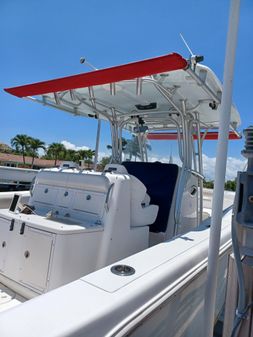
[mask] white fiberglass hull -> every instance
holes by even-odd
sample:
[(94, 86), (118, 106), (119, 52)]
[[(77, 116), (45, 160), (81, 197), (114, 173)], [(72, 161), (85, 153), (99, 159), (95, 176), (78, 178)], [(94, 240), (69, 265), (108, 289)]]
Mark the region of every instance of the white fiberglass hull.
[(30, 191), (19, 191), (17, 192), (0, 192), (0, 209), (4, 209), (9, 208), (10, 205), (14, 194), (17, 194), (22, 196), (21, 202), (23, 203), (27, 203), (29, 199), (30, 195)]
[(38, 170), (13, 167), (0, 166), (0, 182), (4, 183), (17, 183), (22, 182), (31, 183), (32, 181), (35, 177), (38, 172)]
[[(209, 237), (209, 227), (202, 230), (190, 232), (171, 241), (165, 242), (122, 260), (120, 263), (132, 266), (136, 272), (131, 276), (118, 276), (111, 273), (110, 266), (88, 275), (78, 280), (25, 303), (5, 312), (0, 315), (0, 335), (8, 337), (35, 337), (50, 336), (54, 337), (65, 336), (126, 336), (193, 337), (200, 333), (203, 315), (204, 295)], [(223, 221), (219, 265), (218, 289), (216, 307), (216, 315), (220, 311), (224, 302), (226, 281), (227, 257), (231, 250), (230, 225), (232, 212), (228, 211), (224, 216)]]

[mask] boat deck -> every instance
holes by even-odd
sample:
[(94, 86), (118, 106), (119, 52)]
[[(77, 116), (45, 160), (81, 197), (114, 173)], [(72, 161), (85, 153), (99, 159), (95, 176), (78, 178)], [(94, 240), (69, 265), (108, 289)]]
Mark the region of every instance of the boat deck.
[[(0, 312), (2, 312), (6, 310), (14, 307), (26, 301), (26, 299), (4, 285), (0, 282)], [(204, 189), (204, 211), (206, 216), (203, 218), (207, 218), (211, 216), (212, 199), (213, 195), (213, 190)], [(234, 197), (234, 192), (231, 192), (225, 191), (224, 199), (224, 203), (223, 207), (224, 209), (232, 205)], [(219, 336), (218, 334), (214, 336)]]
[(0, 284), (0, 312), (1, 312), (14, 307), (26, 301), (26, 299), (16, 293), (5, 286), (1, 283)]
[[(211, 215), (212, 205), (213, 193), (213, 189), (209, 189), (205, 188), (203, 190), (203, 209), (204, 213), (209, 213), (207, 214)], [(232, 205), (233, 205), (235, 194), (235, 192), (229, 191), (224, 191), (223, 207), (223, 211)]]

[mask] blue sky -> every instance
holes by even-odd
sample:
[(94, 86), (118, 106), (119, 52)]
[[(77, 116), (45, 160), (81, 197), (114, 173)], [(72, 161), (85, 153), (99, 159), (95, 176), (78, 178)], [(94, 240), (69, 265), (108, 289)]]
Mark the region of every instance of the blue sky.
[[(82, 0), (45, 0), (41, 1), (31, 0), (0, 0), (0, 20), (1, 42), (0, 65), (1, 72), (0, 80), (1, 122), (0, 141), (9, 143), (11, 138), (20, 132), (44, 140), (47, 144), (64, 140), (79, 146), (85, 145), (94, 148), (96, 121), (73, 116), (63, 112), (41, 106), (28, 101), (16, 98), (3, 92), (3, 88), (89, 71), (89, 68), (79, 63), (80, 56), (84, 56), (98, 68), (107, 67), (173, 52), (177, 52), (188, 58), (188, 53), (179, 36), (181, 31), (194, 52), (205, 56), (204, 64), (209, 65), (222, 80), (229, 7), (229, 0), (181, 0), (176, 1), (160, 0), (109, 0), (105, 1), (99, 0), (86, 1)], [(252, 0), (243, 0), (241, 6), (241, 17), (240, 21), (234, 85), (234, 101), (242, 116), (242, 124), (241, 129), (253, 123), (251, 105), (253, 74), (251, 63), (251, 57), (253, 53), (253, 33), (252, 24), (253, 4)], [(243, 141), (232, 142), (229, 148), (229, 156), (239, 158)], [(204, 150), (207, 156), (215, 158), (216, 144), (209, 141)], [(102, 148), (108, 143), (109, 135), (108, 128), (103, 125)], [(154, 145), (153, 150), (163, 155), (168, 147), (164, 145)]]

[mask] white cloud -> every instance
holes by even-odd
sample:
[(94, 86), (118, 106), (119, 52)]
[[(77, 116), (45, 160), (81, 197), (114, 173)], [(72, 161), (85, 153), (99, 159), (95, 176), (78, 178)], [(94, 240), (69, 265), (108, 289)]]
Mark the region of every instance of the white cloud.
[[(247, 160), (234, 157), (228, 157), (227, 162), (226, 176), (226, 180), (231, 180), (235, 179), (237, 175), (237, 171), (243, 171), (245, 167)], [(203, 168), (205, 179), (210, 180), (214, 180), (214, 176), (216, 157), (210, 157), (203, 153)], [(161, 161), (159, 162), (169, 163), (170, 159), (170, 156), (163, 156), (153, 153), (149, 153), (149, 162)], [(78, 146), (66, 140), (60, 141), (67, 149), (76, 150), (87, 150), (90, 148), (84, 145), (82, 146)], [(98, 157), (99, 162), (103, 157), (107, 157), (111, 155), (111, 151), (107, 152), (99, 152)], [(181, 161), (179, 157), (173, 156), (173, 163), (177, 164), (177, 165), (181, 166)]]
[[(89, 147), (84, 145), (82, 146), (77, 146), (74, 144), (66, 140), (61, 141), (61, 143), (62, 144), (63, 144), (67, 150), (76, 150), (74, 151), (82, 150), (86, 150), (90, 149)], [(103, 157), (107, 157), (111, 156), (111, 152), (110, 151), (108, 152), (99, 152), (98, 155), (98, 161), (100, 161)]]
[(61, 141), (61, 144), (63, 144), (67, 150), (77, 150), (75, 151), (82, 150), (86, 150), (90, 149), (90, 148), (84, 145), (82, 146), (77, 146), (74, 144), (66, 140)]
[[(158, 161), (164, 163), (169, 163), (170, 161), (170, 156), (160, 156), (156, 154), (152, 154), (151, 156), (149, 153), (148, 158), (150, 162), (153, 162)], [(181, 166), (182, 166), (181, 159), (180, 161), (179, 157), (176, 157), (172, 155), (172, 159), (173, 163), (178, 165)]]
[[(237, 175), (237, 171), (243, 171), (245, 167), (246, 163), (246, 159), (241, 159), (234, 157), (228, 157), (227, 159), (226, 180), (231, 180), (235, 179)], [(212, 180), (214, 179), (214, 175), (216, 158), (214, 157), (208, 157), (207, 155), (203, 154), (203, 166), (204, 174), (207, 180)]]
[(98, 155), (98, 161), (99, 161), (104, 157), (110, 157), (111, 155), (111, 153), (109, 152), (99, 152)]
[[(234, 157), (228, 157), (227, 161), (226, 176), (226, 180), (231, 180), (235, 179), (237, 175), (237, 171), (243, 171), (245, 167), (246, 163), (246, 161), (247, 160)], [(215, 166), (216, 158), (214, 157), (210, 157), (205, 154), (203, 154), (203, 168), (205, 179), (209, 180), (213, 180), (214, 178)], [(150, 154), (149, 157), (149, 161), (151, 162), (158, 161), (166, 163), (168, 163), (170, 158), (169, 156), (160, 156), (156, 154)], [(173, 156), (173, 163), (178, 164), (176, 165), (182, 166), (181, 161), (178, 157)]]

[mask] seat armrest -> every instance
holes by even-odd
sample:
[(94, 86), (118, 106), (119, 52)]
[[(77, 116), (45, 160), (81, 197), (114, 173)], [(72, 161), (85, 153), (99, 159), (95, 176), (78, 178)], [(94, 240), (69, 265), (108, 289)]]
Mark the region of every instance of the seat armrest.
[(158, 213), (159, 207), (156, 205), (148, 205), (150, 206), (142, 207), (141, 207), (138, 209), (135, 208), (134, 213), (133, 213), (131, 218), (132, 220), (131, 227), (136, 227), (150, 225), (154, 223), (156, 219)]

